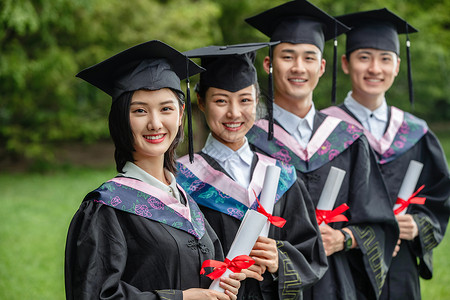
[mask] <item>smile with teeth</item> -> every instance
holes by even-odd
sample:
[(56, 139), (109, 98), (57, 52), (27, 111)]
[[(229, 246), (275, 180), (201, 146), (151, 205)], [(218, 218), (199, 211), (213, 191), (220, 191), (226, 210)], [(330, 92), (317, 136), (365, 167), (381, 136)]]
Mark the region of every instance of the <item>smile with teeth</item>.
[(367, 81), (372, 82), (379, 82), (384, 81), (382, 79), (370, 78), (366, 78)]
[(294, 78), (290, 78), (289, 81), (298, 83), (302, 83), (307, 81), (306, 79)]
[(159, 134), (157, 135), (145, 135), (143, 136), (148, 142), (153, 143), (158, 143), (163, 141), (165, 137), (165, 134)]
[(239, 122), (235, 122), (233, 123), (223, 123), (223, 125), (228, 129), (232, 129), (230, 130), (237, 129), (242, 126), (243, 123)]

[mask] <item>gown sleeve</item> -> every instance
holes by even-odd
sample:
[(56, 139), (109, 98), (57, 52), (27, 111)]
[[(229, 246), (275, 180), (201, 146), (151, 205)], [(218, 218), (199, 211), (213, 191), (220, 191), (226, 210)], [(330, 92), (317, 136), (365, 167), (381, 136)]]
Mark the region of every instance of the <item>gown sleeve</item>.
[[(315, 212), (313, 203), (302, 180), (298, 179), (276, 204), (274, 208), (274, 215), (278, 215), (286, 219), (286, 225), (282, 228), (271, 226), (269, 237), (275, 239), (277, 243), (279, 260), (279, 268), (276, 276), (269, 276), (266, 274), (265, 279), (262, 283), (262, 292), (265, 299), (301, 299), (303, 290), (313, 285), (323, 276), (326, 271), (328, 266), (327, 259), (323, 246), (319, 229), (315, 217)], [(275, 292), (279, 295), (268, 296)]]
[(142, 291), (122, 280), (122, 275), (127, 264), (128, 251), (127, 242), (115, 209), (92, 201), (84, 201), (75, 215), (69, 228), (66, 246), (65, 274), (66, 292), (66, 298), (79, 300), (88, 299), (173, 299), (182, 300), (182, 290), (164, 290)]

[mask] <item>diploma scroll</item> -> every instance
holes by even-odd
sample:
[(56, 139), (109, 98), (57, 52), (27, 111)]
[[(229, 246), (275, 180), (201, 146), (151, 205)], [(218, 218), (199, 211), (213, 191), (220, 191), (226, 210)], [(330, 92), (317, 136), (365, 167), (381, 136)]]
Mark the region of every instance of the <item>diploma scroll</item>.
[[(279, 182), (281, 170), (278, 166), (271, 165), (266, 168), (265, 176), (260, 198), (261, 206), (265, 209), (267, 213), (272, 214), (275, 203), (276, 194)], [(270, 226), (270, 222), (267, 222), (261, 232), (260, 236), (267, 237), (269, 232)]]
[[(246, 213), (241, 223), (234, 240), (226, 257), (227, 259), (232, 260), (237, 256), (242, 255), (249, 255), (254, 246), (255, 243), (263, 228), (267, 222), (267, 217), (254, 210), (249, 209)], [(220, 278), (216, 278), (212, 283), (209, 288), (210, 289), (223, 292), (224, 290), (219, 286)], [(221, 277), (228, 277), (232, 272), (231, 270), (227, 269)]]
[[(422, 170), (423, 168), (423, 164), (419, 162), (411, 160), (407, 170), (401, 186), (398, 194), (398, 198), (405, 200), (409, 199), (413, 193), (416, 186)], [(398, 215), (405, 215), (407, 208), (406, 206), (403, 210), (398, 213)], [(394, 204), (394, 211), (401, 206), (399, 204)]]
[[(336, 201), (337, 196), (341, 187), (346, 172), (343, 170), (335, 167), (331, 167), (330, 171), (327, 178), (316, 208), (318, 210), (329, 211), (333, 210), (334, 205)], [(321, 225), (325, 223), (319, 224)]]

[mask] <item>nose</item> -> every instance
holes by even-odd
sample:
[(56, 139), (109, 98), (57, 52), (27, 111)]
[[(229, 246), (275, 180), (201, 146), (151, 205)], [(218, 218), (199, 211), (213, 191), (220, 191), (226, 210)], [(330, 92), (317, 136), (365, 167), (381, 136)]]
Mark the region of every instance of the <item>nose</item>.
[(163, 127), (161, 119), (158, 113), (153, 113), (149, 115), (149, 118), (147, 126), (148, 130), (158, 131), (159, 130)]
[(234, 103), (234, 101), (232, 101), (229, 106), (227, 112), (227, 117), (233, 119), (235, 119), (240, 116), (241, 113), (240, 108), (238, 104)]
[(380, 73), (381, 71), (380, 64), (378, 60), (376, 59), (372, 59), (374, 60), (371, 60), (368, 71), (371, 73), (376, 74)]
[(304, 62), (303, 62), (301, 57), (298, 58), (293, 61), (292, 69), (291, 67), (293, 73), (301, 73), (305, 71), (305, 67)]

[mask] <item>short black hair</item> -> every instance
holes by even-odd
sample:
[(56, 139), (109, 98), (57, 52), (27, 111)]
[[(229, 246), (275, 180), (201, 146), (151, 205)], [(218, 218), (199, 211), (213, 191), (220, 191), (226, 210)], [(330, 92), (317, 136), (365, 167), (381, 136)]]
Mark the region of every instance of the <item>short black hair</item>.
[[(134, 162), (133, 153), (135, 151), (134, 146), (134, 137), (131, 129), (130, 120), (130, 107), (131, 101), (134, 91), (123, 93), (117, 100), (113, 102), (111, 108), (109, 116), (109, 127), (110, 135), (115, 145), (115, 151), (114, 156), (116, 164), (116, 169), (119, 173), (123, 173), (123, 168), (127, 161)], [(184, 127), (182, 122), (178, 130), (176, 137), (164, 155), (164, 168), (175, 174), (176, 170), (175, 150), (178, 145), (184, 139)], [(181, 109), (184, 104), (184, 95), (173, 89), (169, 89), (178, 97), (180, 108)]]

